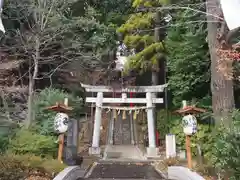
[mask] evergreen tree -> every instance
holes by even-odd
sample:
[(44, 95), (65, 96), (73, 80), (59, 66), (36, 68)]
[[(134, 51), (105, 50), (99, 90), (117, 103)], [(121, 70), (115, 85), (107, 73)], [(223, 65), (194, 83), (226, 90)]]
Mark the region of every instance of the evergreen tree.
[[(207, 31), (205, 14), (201, 13), (197, 13), (191, 10), (184, 10), (175, 12), (172, 24), (168, 30), (168, 35), (166, 41), (166, 48), (168, 52), (168, 66), (169, 74), (168, 78), (171, 91), (173, 95), (173, 103), (176, 105), (182, 104), (180, 102), (184, 99), (190, 101), (194, 99), (200, 99), (206, 96), (210, 96), (210, 61), (208, 49), (208, 45), (206, 41)], [(193, 8), (197, 9), (200, 11), (205, 11), (204, 7), (199, 8), (200, 0), (197, 0)], [(183, 6), (188, 6), (186, 0), (185, 5), (182, 1)]]
[(152, 8), (161, 6), (161, 1), (157, 0), (152, 1), (140, 0), (133, 0), (132, 6), (138, 12), (131, 14), (125, 24), (124, 24), (118, 29), (118, 33), (120, 33), (124, 39), (125, 44), (130, 50), (134, 49), (136, 54), (131, 56), (130, 57), (127, 65), (128, 69), (136, 69), (143, 72), (149, 69), (152, 70), (155, 65), (158, 64), (158, 60), (164, 55), (164, 49), (163, 42), (156, 42), (156, 39), (154, 35), (154, 31), (156, 19), (156, 13), (148, 10)]

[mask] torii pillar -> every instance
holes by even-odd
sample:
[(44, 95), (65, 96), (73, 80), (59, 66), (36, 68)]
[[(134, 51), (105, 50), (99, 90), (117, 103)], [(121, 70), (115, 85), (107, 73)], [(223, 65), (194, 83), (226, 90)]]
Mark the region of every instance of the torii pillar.
[(100, 155), (101, 151), (99, 143), (100, 142), (101, 128), (102, 109), (103, 93), (104, 92), (98, 92), (97, 95), (96, 106), (94, 122), (94, 127), (92, 141), (92, 145), (89, 149), (89, 154), (98, 155)]
[(153, 110), (152, 94), (151, 92), (147, 92), (146, 94), (147, 106), (147, 114), (148, 130), (148, 135), (149, 143), (149, 147), (147, 147), (147, 156), (152, 157), (156, 157), (158, 154), (158, 148), (156, 146), (156, 141), (155, 130), (155, 126)]
[[(153, 108), (153, 104), (159, 103), (163, 103), (163, 99), (161, 98), (156, 98), (151, 94), (158, 92), (162, 92), (165, 90), (163, 89), (167, 87), (167, 84), (154, 86), (133, 86), (116, 90), (111, 87), (107, 86), (93, 86), (89, 85), (81, 84), (84, 89), (88, 92), (97, 92), (97, 98), (93, 97), (87, 97), (86, 100), (87, 103), (96, 103), (95, 118), (94, 124), (94, 128), (92, 140), (92, 146), (89, 150), (89, 154), (96, 155), (100, 155), (101, 151), (99, 143), (100, 139), (101, 128), (101, 122), (102, 104), (104, 103), (131, 104), (129, 103), (140, 104), (146, 104), (147, 106), (147, 113), (148, 129), (149, 147), (147, 147), (147, 156), (150, 157), (157, 157), (158, 155), (158, 149), (156, 146), (155, 124), (154, 119)], [(103, 93), (106, 92), (115, 92), (122, 93), (122, 95), (127, 93), (128, 92), (142, 93), (146, 93), (146, 98), (127, 98), (126, 96), (122, 96), (126, 98), (103, 98)]]

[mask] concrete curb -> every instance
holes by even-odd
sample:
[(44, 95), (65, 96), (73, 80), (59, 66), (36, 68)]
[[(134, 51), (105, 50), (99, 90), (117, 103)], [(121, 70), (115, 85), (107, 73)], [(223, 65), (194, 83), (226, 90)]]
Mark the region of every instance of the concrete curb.
[(168, 176), (164, 173), (158, 169), (153, 165), (152, 165), (155, 169), (164, 179), (168, 179)]
[(82, 169), (78, 166), (70, 166), (66, 168), (57, 175), (53, 180), (77, 180), (84, 179), (84, 177), (86, 172), (87, 171)]
[(168, 167), (168, 179), (175, 180), (205, 180), (204, 178), (195, 172), (194, 172), (187, 168), (179, 166), (170, 166), (172, 167)]

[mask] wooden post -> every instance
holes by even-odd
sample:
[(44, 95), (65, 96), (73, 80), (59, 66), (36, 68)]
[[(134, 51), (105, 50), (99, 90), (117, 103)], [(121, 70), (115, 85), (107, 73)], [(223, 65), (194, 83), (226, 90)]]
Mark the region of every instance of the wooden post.
[(64, 143), (64, 134), (60, 134), (58, 138), (59, 140), (58, 156), (58, 162), (59, 160), (62, 164), (63, 163), (62, 158)]
[[(58, 138), (59, 140), (58, 156), (58, 160), (62, 163), (63, 163), (62, 158), (63, 154), (64, 142), (64, 134), (60, 134)], [(68, 107), (68, 98), (65, 98), (64, 101), (64, 105)]]
[(186, 150), (187, 156), (188, 168), (191, 169), (192, 169), (192, 163), (191, 148), (191, 137), (187, 135), (186, 138)]

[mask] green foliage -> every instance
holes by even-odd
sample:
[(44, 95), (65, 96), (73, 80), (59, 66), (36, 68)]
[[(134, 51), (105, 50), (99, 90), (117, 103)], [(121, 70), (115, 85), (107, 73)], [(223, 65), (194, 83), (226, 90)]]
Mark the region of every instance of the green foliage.
[(212, 160), (214, 165), (218, 170), (218, 171), (224, 175), (227, 175), (230, 180), (236, 180), (240, 179), (240, 162), (239, 158), (240, 154), (240, 113), (239, 111), (235, 111), (232, 115), (233, 121), (233, 127), (231, 128), (220, 127), (220, 128), (216, 134), (216, 141), (213, 148), (214, 149), (213, 154)]
[[(154, 43), (148, 46), (143, 50), (135, 55), (129, 57), (128, 65), (129, 69), (132, 68), (141, 70), (141, 72), (144, 72), (148, 70), (149, 68), (152, 69), (153, 65), (157, 65), (160, 58), (164, 56), (163, 51), (164, 48), (162, 42), (158, 43)], [(127, 68), (126, 70), (128, 70)]]
[(160, 136), (162, 136), (162, 138), (165, 138), (165, 135), (169, 133), (169, 129), (171, 128), (173, 123), (171, 122), (174, 122), (178, 120), (179, 118), (179, 116), (175, 115), (172, 114), (172, 112), (164, 110), (161, 110), (157, 112), (157, 129), (159, 133), (160, 131)]
[(139, 49), (140, 48), (144, 46), (144, 47), (152, 44), (155, 42), (154, 37), (149, 35), (139, 36), (141, 35), (128, 35), (130, 36), (126, 36), (124, 40), (125, 45), (130, 48), (132, 49), (133, 48)]
[(21, 129), (16, 133), (15, 137), (11, 139), (8, 147), (10, 148), (8, 150), (12, 152), (14, 154), (24, 155), (25, 154), (32, 154), (38, 156), (46, 157), (47, 156), (53, 157), (56, 156), (57, 150), (57, 143), (55, 143), (57, 139), (56, 138), (56, 137), (41, 135), (36, 133), (36, 132), (24, 129)]
[(48, 179), (52, 179), (56, 173), (58, 173), (63, 170), (66, 166), (58, 161), (48, 158), (41, 158), (37, 156), (31, 155), (21, 155), (9, 154), (5, 154), (1, 156), (0, 157), (0, 174), (1, 180), (11, 180), (24, 179), (28, 177), (32, 174), (36, 174), (44, 178)]
[[(180, 12), (175, 13), (173, 17), (173, 23), (175, 24), (168, 29), (168, 35), (166, 41), (166, 48), (169, 53), (168, 54), (169, 58), (167, 63), (169, 72), (168, 81), (170, 89), (173, 95), (173, 104), (176, 105), (184, 99), (190, 101), (195, 98), (200, 99), (210, 94), (210, 61), (208, 49), (208, 45), (206, 39), (207, 34), (205, 16), (200, 13), (197, 13), (190, 10), (185, 10)], [(200, 9), (194, 6), (194, 8), (204, 11), (204, 9)], [(196, 3), (200, 3), (202, 1), (195, 1)]]
[(160, 136), (164, 137), (168, 132), (168, 119), (167, 114), (168, 112), (164, 110), (161, 110), (157, 112), (157, 124), (156, 122), (157, 127), (157, 131), (162, 133), (159, 134), (161, 135)]
[(129, 33), (133, 33), (137, 31), (142, 29), (146, 29), (152, 27), (153, 27), (153, 23), (154, 13), (138, 13), (131, 15), (127, 21), (126, 22), (126, 23), (121, 26), (118, 30), (119, 33), (125, 34)]
[(9, 137), (7, 136), (0, 136), (0, 154), (6, 151), (7, 148), (9, 143)]
[[(165, 50), (162, 42), (156, 42), (154, 35), (155, 19), (156, 13), (147, 11), (145, 12), (140, 12), (133, 14), (131, 14), (125, 24), (118, 28), (118, 33), (122, 34), (124, 38), (124, 42), (128, 49), (135, 49), (136, 54), (130, 57), (126, 66), (126, 70), (128, 73), (130, 69), (136, 69), (142, 71), (140, 72), (145, 72), (150, 69), (152, 70), (153, 67), (158, 67), (158, 62), (163, 56)], [(142, 8), (146, 8), (160, 6), (161, 2), (157, 0), (156, 1), (152, 1), (134, 0), (132, 5), (135, 9)]]
[(18, 126), (16, 123), (12, 122), (11, 122), (8, 120), (1, 119), (0, 122), (0, 154), (5, 152), (6, 151), (8, 147), (9, 141), (15, 133), (16, 130)]
[(142, 7), (140, 6), (149, 7), (155, 7), (161, 5), (169, 4), (170, 0), (153, 0), (149, 1), (143, 0), (134, 0), (133, 3), (132, 7), (133, 6), (135, 8)]
[[(212, 130), (213, 126), (212, 125), (205, 122), (201, 122), (201, 118), (199, 118), (198, 121), (198, 130), (196, 134), (191, 138), (191, 143), (192, 149), (194, 154), (197, 155), (197, 148), (198, 144), (200, 146), (205, 158), (209, 159), (212, 153), (212, 146), (214, 142), (214, 139), (212, 135)], [(179, 115), (179, 118), (174, 120), (170, 121), (170, 133), (176, 135), (176, 138), (177, 146), (181, 148), (181, 149), (185, 149), (185, 135), (183, 132), (182, 119)]]
[(84, 103), (82, 98), (81, 97), (77, 97), (60, 90), (56, 89), (47, 88), (43, 90), (36, 96), (36, 98), (34, 102), (34, 109), (36, 121), (36, 128), (35, 128), (38, 133), (45, 135), (53, 135), (54, 133), (53, 122), (54, 124), (54, 118), (56, 114), (56, 112), (46, 110), (46, 108), (52, 106), (56, 104), (56, 102), (63, 103), (64, 99), (64, 98), (68, 98), (70, 102), (68, 102), (70, 107), (73, 107), (73, 111), (69, 114), (70, 118), (74, 118), (78, 119), (84, 111), (84, 106), (83, 108)]
[(114, 0), (116, 1), (108, 0), (89, 0), (89, 4), (96, 9), (99, 13), (98, 20), (108, 25), (115, 26), (113, 27), (119, 26), (121, 25), (128, 14), (129, 13), (131, 12), (131, 2), (128, 0)]

